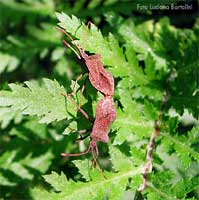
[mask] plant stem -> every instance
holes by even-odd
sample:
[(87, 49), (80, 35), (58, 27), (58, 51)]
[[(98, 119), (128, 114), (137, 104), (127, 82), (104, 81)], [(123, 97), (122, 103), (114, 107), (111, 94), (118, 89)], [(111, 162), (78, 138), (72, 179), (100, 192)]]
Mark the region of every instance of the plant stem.
[(144, 167), (143, 172), (143, 181), (138, 190), (140, 192), (142, 192), (147, 186), (147, 176), (150, 171), (151, 171), (152, 167), (152, 156), (153, 150), (155, 146), (155, 140), (156, 138), (159, 134), (159, 129), (161, 121), (162, 115), (163, 112), (165, 107), (166, 99), (167, 94), (166, 91), (164, 91), (162, 99), (161, 106), (160, 110), (158, 114), (158, 118), (155, 122), (154, 131), (152, 135), (151, 136), (150, 143), (149, 143), (147, 152), (146, 161), (147, 161)]

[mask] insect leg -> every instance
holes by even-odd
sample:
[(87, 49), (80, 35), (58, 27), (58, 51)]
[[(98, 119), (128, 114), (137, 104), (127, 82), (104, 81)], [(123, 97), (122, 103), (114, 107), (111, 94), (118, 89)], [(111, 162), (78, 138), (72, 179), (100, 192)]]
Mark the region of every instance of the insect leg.
[(75, 82), (72, 88), (72, 93), (73, 95), (78, 81), (82, 78), (83, 74), (80, 74), (75, 81)]
[(85, 139), (89, 136), (89, 134), (83, 135), (86, 133), (90, 132), (91, 130), (84, 129), (80, 130), (78, 130), (74, 129), (69, 126), (66, 128), (69, 129), (72, 133), (76, 133), (80, 134), (80, 138), (77, 139), (76, 142), (79, 142)]
[(78, 142), (79, 142), (85, 139), (90, 135), (88, 134), (84, 136), (80, 135), (80, 138), (75, 141)]
[(69, 126), (66, 128), (68, 129), (72, 132), (75, 132), (80, 134), (81, 135), (82, 135), (89, 131), (89, 130), (84, 129), (80, 130), (75, 130), (77, 129), (72, 128)]
[(91, 149), (91, 143), (89, 143), (89, 145), (86, 151), (81, 153), (68, 154), (66, 153), (61, 153), (61, 156), (68, 157), (66, 156), (72, 157), (84, 155), (89, 153)]
[[(75, 81), (74, 85), (73, 85), (71, 94), (73, 94), (73, 96), (75, 92), (74, 92), (78, 81), (85, 75), (83, 74), (88, 74), (88, 72), (83, 72), (85, 73), (81, 73), (77, 78)], [(80, 92), (82, 96), (83, 94), (83, 92), (85, 88), (85, 83), (88, 78), (88, 76), (87, 76), (84, 81), (82, 85), (83, 86), (78, 87), (81, 88)]]
[(88, 115), (77, 103), (72, 97), (72, 95), (68, 95), (65, 93), (60, 94), (66, 97), (66, 98), (70, 97), (71, 102), (73, 103), (82, 114), (88, 121), (91, 121)]
[(103, 172), (98, 162), (97, 163), (98, 149), (96, 143), (95, 146), (92, 146), (91, 149), (93, 159), (92, 162), (92, 166), (96, 166), (96, 167), (98, 170), (106, 180), (107, 178)]
[[(83, 94), (85, 87), (85, 83), (88, 78), (88, 75), (85, 80), (84, 81), (84, 82), (80, 91), (81, 95), (80, 94), (79, 104), (81, 108), (82, 105), (82, 100)], [(89, 119), (90, 122), (94, 122), (93, 121)]]
[(83, 73), (78, 76), (72, 88), (72, 92), (70, 94), (62, 93), (61, 95), (65, 96), (67, 98), (69, 97), (72, 102), (77, 108), (78, 112), (79, 110), (83, 116), (89, 121), (93, 123), (94, 122), (90, 119), (88, 114), (81, 108), (82, 104), (82, 100), (83, 92), (85, 88), (85, 81), (86, 81), (88, 77), (85, 78), (83, 85), (80, 91), (81, 95), (80, 96), (79, 105), (74, 99), (74, 93), (76, 92), (74, 92), (78, 81), (82, 78), (84, 74), (87, 74), (87, 72), (85, 73)]

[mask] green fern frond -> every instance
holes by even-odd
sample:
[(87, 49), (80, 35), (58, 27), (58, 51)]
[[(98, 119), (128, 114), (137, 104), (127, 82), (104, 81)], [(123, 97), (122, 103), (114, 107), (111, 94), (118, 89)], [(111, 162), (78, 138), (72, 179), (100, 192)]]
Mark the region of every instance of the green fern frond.
[[(80, 167), (80, 172), (83, 172), (85, 178), (85, 171), (84, 167), (87, 166), (87, 170), (90, 170), (89, 175), (92, 180), (85, 182), (80, 182), (68, 181), (63, 173), (59, 175), (53, 171), (51, 175), (45, 175), (44, 178), (46, 182), (50, 183), (54, 190), (59, 193), (52, 192), (54, 191), (49, 192), (40, 187), (34, 188), (31, 192), (32, 198), (38, 199), (43, 197), (51, 199), (61, 199), (65, 198), (68, 199), (73, 200), (81, 198), (82, 200), (91, 199), (96, 199), (100, 198), (101, 199), (105, 198), (114, 199), (118, 199), (118, 200), (122, 198), (125, 192), (125, 188), (127, 185), (129, 177), (135, 178), (134, 181), (134, 186), (138, 187), (141, 182), (141, 177), (137, 178), (137, 176), (141, 172), (141, 168), (135, 168), (133, 169), (131, 165), (131, 161), (123, 155), (123, 157), (116, 148), (111, 148), (110, 152), (113, 163), (117, 165), (116, 167), (119, 172), (117, 173), (104, 172), (108, 179), (106, 179), (95, 169), (89, 169), (88, 162), (86, 165), (86, 161), (75, 161), (76, 165)], [(126, 166), (118, 166), (117, 160), (122, 158), (122, 161), (126, 160)]]
[[(130, 64), (132, 63), (127, 62), (123, 53), (123, 49), (120, 47), (118, 42), (112, 34), (111, 34), (106, 38), (104, 38), (101, 32), (95, 25), (91, 23), (90, 29), (87, 30), (86, 25), (80, 21), (77, 17), (73, 16), (71, 17), (67, 15), (64, 13), (57, 13), (57, 17), (60, 22), (57, 24), (79, 40), (78, 42), (81, 46), (84, 45), (85, 49), (91, 53), (101, 54), (102, 61), (105, 66), (110, 66), (109, 71), (115, 76), (126, 76), (127, 74), (132, 77), (134, 77), (136, 84), (146, 84), (147, 82), (147, 77), (142, 73), (138, 73), (141, 71)], [(110, 59), (110, 58), (114, 58), (115, 59)], [(139, 70), (139, 72), (136, 71)], [(86, 33), (86, 38), (85, 36)]]
[(49, 123), (53, 121), (58, 121), (67, 118), (67, 114), (65, 106), (65, 100), (62, 94), (65, 93), (63, 86), (60, 86), (56, 80), (53, 81), (48, 79), (43, 79), (43, 85), (40, 87), (38, 83), (34, 81), (26, 81), (25, 83), (26, 87), (16, 84), (9, 84), (12, 91), (0, 91), (0, 106), (11, 106), (12, 109), (16, 110), (20, 110), (22, 114), (32, 116), (37, 115), (40, 119), (40, 123)]

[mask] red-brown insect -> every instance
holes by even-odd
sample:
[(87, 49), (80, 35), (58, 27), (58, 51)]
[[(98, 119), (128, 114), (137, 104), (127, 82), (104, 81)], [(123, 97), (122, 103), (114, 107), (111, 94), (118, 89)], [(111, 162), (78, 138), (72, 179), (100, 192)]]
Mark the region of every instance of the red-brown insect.
[(68, 33), (61, 29), (61, 31), (65, 33), (70, 39), (75, 46), (76, 46), (79, 51), (80, 55), (77, 52), (74, 48), (73, 48), (64, 40), (65, 45), (71, 49), (72, 49), (79, 59), (83, 59), (84, 62), (87, 67), (89, 75), (89, 80), (93, 87), (97, 89), (99, 91), (104, 95), (104, 98), (100, 100), (97, 106), (96, 111), (95, 118), (90, 136), (90, 140), (89, 145), (86, 151), (82, 153), (74, 154), (69, 154), (63, 153), (60, 155), (65, 156), (78, 156), (86, 154), (90, 152), (92, 153), (93, 160), (96, 165), (100, 171), (102, 171), (101, 170), (96, 161), (98, 154), (97, 142), (103, 142), (107, 143), (109, 139), (108, 136), (109, 127), (116, 117), (116, 110), (114, 104), (113, 98), (114, 90), (114, 81), (113, 77), (110, 73), (105, 70), (101, 62), (101, 57), (99, 54), (91, 55), (92, 56), (87, 55), (81, 47), (75, 43), (73, 39)]

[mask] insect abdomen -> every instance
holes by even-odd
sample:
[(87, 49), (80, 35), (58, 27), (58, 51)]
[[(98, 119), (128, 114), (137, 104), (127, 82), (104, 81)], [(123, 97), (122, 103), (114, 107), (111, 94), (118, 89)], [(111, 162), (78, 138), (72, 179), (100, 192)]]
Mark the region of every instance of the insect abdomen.
[(96, 114), (94, 123), (92, 131), (90, 136), (95, 142), (99, 141), (107, 143), (109, 138), (108, 139), (108, 134), (109, 128), (113, 121), (115, 120), (116, 116), (116, 111), (113, 100), (114, 99), (110, 96), (108, 96), (101, 100), (100, 100), (97, 106), (96, 110)]

